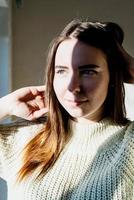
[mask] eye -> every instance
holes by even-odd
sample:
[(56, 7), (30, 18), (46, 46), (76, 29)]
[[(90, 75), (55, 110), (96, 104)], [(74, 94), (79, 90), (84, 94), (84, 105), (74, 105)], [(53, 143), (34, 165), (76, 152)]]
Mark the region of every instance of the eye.
[(66, 73), (66, 70), (62, 69), (59, 69), (54, 72), (57, 74), (62, 74)]
[(80, 75), (85, 76), (93, 76), (97, 74), (97, 71), (92, 69), (84, 69), (86, 70), (81, 70), (80, 73)]

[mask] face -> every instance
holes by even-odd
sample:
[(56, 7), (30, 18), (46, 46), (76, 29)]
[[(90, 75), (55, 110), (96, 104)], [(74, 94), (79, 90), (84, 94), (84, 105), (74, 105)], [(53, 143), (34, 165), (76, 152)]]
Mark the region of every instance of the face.
[(55, 93), (59, 102), (70, 115), (79, 121), (81, 120), (85, 120), (98, 121), (102, 118), (104, 106), (103, 106), (108, 92), (109, 78), (109, 72), (105, 54), (100, 50), (94, 47), (88, 45), (74, 38), (72, 38), (63, 41), (59, 46), (56, 53), (55, 62), (55, 71), (53, 83)]

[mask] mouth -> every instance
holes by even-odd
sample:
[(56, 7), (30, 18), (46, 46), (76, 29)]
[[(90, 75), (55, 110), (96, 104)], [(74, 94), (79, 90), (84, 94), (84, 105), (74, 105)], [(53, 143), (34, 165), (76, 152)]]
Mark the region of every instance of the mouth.
[(78, 106), (88, 101), (86, 100), (67, 100), (68, 103), (72, 106)]

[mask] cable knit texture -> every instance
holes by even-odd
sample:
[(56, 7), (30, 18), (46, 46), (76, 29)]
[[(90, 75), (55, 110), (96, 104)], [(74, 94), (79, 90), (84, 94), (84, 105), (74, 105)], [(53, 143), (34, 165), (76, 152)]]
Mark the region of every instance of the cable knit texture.
[(11, 200), (133, 200), (134, 198), (134, 122), (130, 122), (125, 126), (120, 126), (113, 123), (109, 119), (104, 119), (99, 122), (93, 123), (78, 123), (71, 121), (72, 137), (67, 145), (66, 145), (52, 169), (48, 171), (48, 172), (43, 178), (34, 180), (37, 174), (36, 170), (28, 179), (16, 185), (16, 176), (18, 171), (22, 165), (22, 153), (25, 146), (41, 129), (44, 123), (43, 121), (34, 123), (26, 121), (9, 125), (0, 125), (0, 176), (7, 181), (8, 187), (8, 199)]

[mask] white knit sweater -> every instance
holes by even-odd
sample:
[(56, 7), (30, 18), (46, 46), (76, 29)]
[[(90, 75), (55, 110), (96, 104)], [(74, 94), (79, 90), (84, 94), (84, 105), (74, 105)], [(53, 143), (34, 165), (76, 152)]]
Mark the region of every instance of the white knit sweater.
[(22, 164), (22, 151), (24, 147), (28, 142), (43, 126), (43, 123), (36, 123), (26, 122), (8, 126), (0, 126), (0, 176), (7, 181), (8, 187), (8, 199), (11, 200), (133, 200), (134, 198), (134, 123), (130, 123), (126, 126), (119, 126), (113, 123), (109, 120), (105, 119), (97, 123), (86, 124), (71, 122), (72, 125), (73, 135), (70, 141), (66, 146), (54, 166), (41, 180), (39, 179), (35, 180), (36, 172), (26, 180), (18, 184), (15, 183), (16, 175)]

